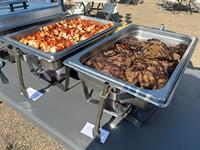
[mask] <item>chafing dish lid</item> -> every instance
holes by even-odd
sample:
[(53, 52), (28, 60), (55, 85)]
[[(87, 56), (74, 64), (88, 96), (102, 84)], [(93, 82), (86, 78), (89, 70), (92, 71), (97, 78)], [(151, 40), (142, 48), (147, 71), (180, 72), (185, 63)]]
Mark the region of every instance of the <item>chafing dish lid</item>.
[(19, 27), (32, 24), (35, 23), (37, 23), (55, 18), (66, 15), (65, 14), (65, 13), (62, 0), (58, 0), (58, 2), (50, 3), (52, 2), (42, 1), (27, 1), (27, 5), (30, 5), (26, 8), (28, 9), (22, 9), (24, 8), (15, 9), (12, 13), (9, 8), (9, 4), (5, 5), (2, 5), (0, 8), (0, 33), (4, 31), (5, 31)]

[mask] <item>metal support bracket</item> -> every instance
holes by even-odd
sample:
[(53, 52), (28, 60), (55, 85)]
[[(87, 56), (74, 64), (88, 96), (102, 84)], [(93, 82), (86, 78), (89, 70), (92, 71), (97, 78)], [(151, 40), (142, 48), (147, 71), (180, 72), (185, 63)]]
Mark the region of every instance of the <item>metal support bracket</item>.
[[(51, 82), (52, 79), (51, 78), (45, 71), (42, 66), (39, 62), (37, 57), (30, 55), (26, 55), (26, 61), (29, 67), (31, 73), (32, 73), (37, 76), (42, 77), (39, 75), (43, 75), (44, 78), (49, 82)], [(40, 71), (40, 73), (37, 72)]]
[(111, 128), (117, 125), (120, 121), (124, 119), (128, 121), (132, 124), (138, 127), (140, 127), (145, 121), (149, 119), (154, 112), (159, 108), (157, 107), (152, 105), (152, 106), (148, 108), (144, 108), (144, 109), (134, 106), (134, 103), (131, 102), (134, 101), (130, 99), (124, 100), (126, 99), (120, 99), (124, 96), (122, 93), (122, 97), (121, 97), (119, 89), (112, 88), (109, 84), (110, 83), (105, 82), (102, 87), (103, 87), (99, 95), (100, 95), (100, 101), (96, 102), (98, 101), (92, 98), (92, 96), (93, 90), (89, 90), (87, 84), (86, 85), (87, 81), (86, 82), (82, 76), (81, 78), (82, 84), (86, 100), (94, 104), (98, 104), (98, 113), (95, 124), (95, 127), (93, 131), (93, 135), (97, 141), (99, 141), (100, 135), (100, 122), (102, 118), (103, 112), (105, 112), (115, 117), (111, 123), (111, 125), (110, 123)]
[(95, 126), (93, 130), (93, 136), (94, 136), (96, 140), (100, 141), (100, 126), (103, 113), (104, 105), (107, 97), (105, 96), (108, 96), (110, 90), (110, 86), (108, 82), (105, 82), (103, 86), (102, 92), (100, 96), (100, 101), (98, 105), (98, 112), (95, 124)]
[(47, 73), (46, 72), (41, 64), (39, 63), (38, 58), (37, 58), (34, 56), (30, 55), (26, 55), (26, 61), (29, 67), (31, 73), (32, 73), (40, 78), (41, 78), (53, 85), (57, 86), (57, 87), (63, 91), (67, 91), (69, 89), (69, 85), (70, 69), (66, 67), (65, 68), (65, 83), (63, 84), (59, 81), (53, 81), (52, 77)]
[(15, 47), (14, 49), (16, 54), (16, 61), (17, 65), (18, 75), (20, 87), (20, 89), (23, 95), (27, 98), (29, 98), (28, 94), (26, 90), (26, 88), (24, 82), (22, 69), (21, 62), (22, 53), (21, 50)]
[(91, 91), (89, 92), (88, 88), (83, 80), (82, 81), (82, 85), (85, 97), (87, 101), (90, 101), (91, 99), (91, 94), (92, 92)]

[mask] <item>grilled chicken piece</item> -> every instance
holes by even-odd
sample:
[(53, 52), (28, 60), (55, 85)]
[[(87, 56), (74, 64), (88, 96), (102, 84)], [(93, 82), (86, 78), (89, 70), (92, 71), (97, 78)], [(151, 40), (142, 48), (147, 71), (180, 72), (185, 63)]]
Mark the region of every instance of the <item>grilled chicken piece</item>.
[(169, 47), (169, 50), (174, 60), (179, 62), (187, 48), (187, 45), (183, 44), (177, 44), (179, 45)]
[(155, 60), (141, 59), (137, 59), (132, 66), (125, 71), (125, 75), (128, 82), (137, 86), (147, 89), (158, 89), (162, 87), (167, 83), (168, 79), (168, 66), (167, 62)]
[(144, 43), (133, 37), (127, 37), (121, 40), (122, 45), (123, 44), (126, 45), (132, 50), (135, 52), (136, 52), (140, 53), (141, 51), (142, 46), (143, 48)]
[(142, 48), (143, 53), (142, 56), (149, 59), (154, 59), (165, 60), (170, 61), (174, 58), (170, 55), (168, 48), (169, 49), (166, 44), (162, 42), (155, 39), (151, 39), (153, 40), (148, 40), (144, 46)]
[(130, 83), (142, 88), (149, 89), (158, 89), (164, 87), (177, 65), (184, 53), (187, 47), (186, 45), (182, 44), (174, 46), (169, 47), (164, 43), (158, 40), (154, 39), (149, 40), (145, 41), (139, 41), (138, 39), (131, 37), (126, 37), (121, 40), (116, 42), (112, 47), (108, 49), (96, 54), (87, 61), (86, 60), (86, 65), (96, 69), (96, 70), (123, 80)]
[(107, 74), (110, 75), (110, 74), (120, 79), (125, 80), (124, 68), (123, 70), (122, 67), (108, 62), (105, 57), (101, 54), (98, 55), (92, 58), (86, 62), (86, 65), (96, 69), (96, 70)]

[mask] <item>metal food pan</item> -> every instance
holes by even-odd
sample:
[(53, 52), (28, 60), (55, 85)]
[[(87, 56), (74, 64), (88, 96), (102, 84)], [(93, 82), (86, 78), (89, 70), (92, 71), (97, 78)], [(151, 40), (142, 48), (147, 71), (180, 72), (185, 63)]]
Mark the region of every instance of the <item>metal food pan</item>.
[[(197, 42), (197, 38), (179, 34), (172, 32), (167, 31), (163, 31), (156, 29), (135, 25), (131, 25), (126, 28), (99, 42), (83, 51), (80, 52), (64, 61), (65, 65), (74, 69), (81, 73), (87, 75), (88, 79), (92, 78), (94, 80), (104, 82), (106, 81), (110, 83), (112, 86), (130, 94), (140, 99), (153, 104), (160, 107), (164, 107), (168, 106), (184, 71), (189, 61), (196, 46)], [(154, 90), (143, 89), (124, 81), (109, 75), (99, 72), (94, 69), (84, 65), (83, 63), (90, 58), (96, 53), (107, 49), (111, 46), (117, 41), (127, 36), (131, 36), (135, 37), (139, 39), (148, 39), (155, 38), (160, 40), (168, 44), (178, 44), (183, 43), (188, 45), (187, 49), (184, 54), (176, 68), (169, 79), (167, 83), (164, 87), (160, 89)]]
[[(134, 96), (133, 96), (128, 93), (124, 93), (123, 91), (119, 93), (119, 101), (123, 103), (129, 103), (141, 109), (146, 110), (152, 108), (152, 104), (148, 103), (150, 102), (142, 101)], [(103, 91), (102, 90), (103, 85), (105, 81), (96, 79), (97, 78), (92, 78), (89, 76), (79, 72), (78, 74), (81, 81), (84, 82), (84, 83), (87, 87), (88, 88), (95, 90), (99, 92)]]
[[(89, 44), (94, 40), (102, 37), (103, 36), (110, 34), (120, 25), (116, 23), (113, 23), (113, 26), (93, 36), (74, 45), (59, 52), (51, 53), (46, 53), (41, 51), (41, 50), (33, 48), (27, 45), (20, 43), (18, 40), (22, 38), (38, 31), (42, 27), (52, 23), (55, 23), (55, 21), (53, 22), (49, 22), (48, 24), (44, 24), (39, 26), (34, 26), (24, 30), (10, 34), (7, 35), (3, 37), (3, 40), (8, 43), (20, 49), (25, 53), (33, 54), (41, 59), (45, 60), (49, 62), (54, 62), (62, 58), (71, 53), (81, 49)], [(109, 21), (97, 18), (80, 15), (73, 15), (75, 16), (70, 16), (65, 19), (66, 20), (72, 19), (73, 18), (77, 18), (93, 20), (99, 22), (103, 24), (111, 23), (111, 21)], [(61, 21), (60, 19), (59, 21)], [(56, 22), (58, 22), (57, 20)]]

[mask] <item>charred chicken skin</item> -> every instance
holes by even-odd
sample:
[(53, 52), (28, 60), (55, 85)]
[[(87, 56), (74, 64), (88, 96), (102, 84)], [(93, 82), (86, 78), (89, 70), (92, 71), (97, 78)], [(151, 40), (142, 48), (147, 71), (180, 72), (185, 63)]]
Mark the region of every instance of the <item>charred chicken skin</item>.
[(100, 52), (95, 55), (85, 62), (86, 65), (106, 74), (111, 75), (115, 77), (125, 81), (129, 83), (145, 89), (159, 89), (165, 86), (167, 82), (177, 65), (184, 53), (187, 48), (187, 45), (183, 44), (172, 46), (168, 46), (163, 42), (156, 39), (150, 39), (146, 41), (141, 41), (135, 38), (131, 37), (126, 37), (121, 40), (117, 41), (113, 46), (106, 50)]
[(113, 25), (112, 23), (104, 24), (91, 20), (84, 19), (78, 18), (75, 18), (71, 19), (62, 21), (42, 27), (40, 30), (32, 35), (23, 38), (19, 40), (22, 43), (37, 49), (39, 49), (44, 52), (51, 53), (52, 53), (64, 50), (66, 48), (70, 47), (75, 44), (79, 42), (89, 38), (94, 35), (102, 31), (107, 29)]

